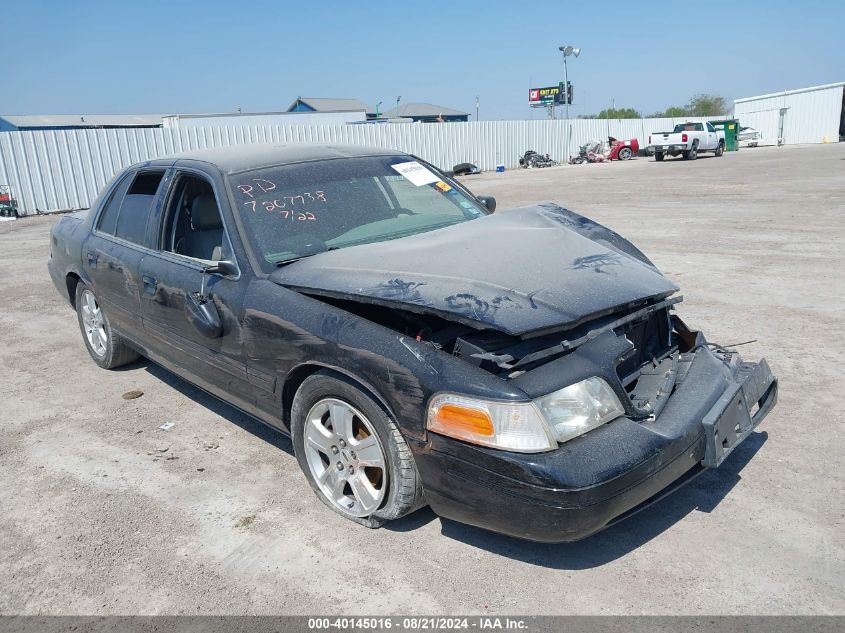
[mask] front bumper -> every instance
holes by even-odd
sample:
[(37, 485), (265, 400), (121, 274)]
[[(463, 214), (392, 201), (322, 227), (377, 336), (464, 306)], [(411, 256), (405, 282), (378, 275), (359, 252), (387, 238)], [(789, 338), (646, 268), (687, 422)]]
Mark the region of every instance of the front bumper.
[(759, 425), (777, 401), (777, 382), (764, 359), (757, 363), (742, 363), (737, 355), (717, 355), (705, 348), (696, 351), (688, 372), (656, 420), (643, 422), (620, 418), (571, 441), (552, 452), (526, 455), (487, 449), (433, 434), (428, 444), (415, 446), (416, 459), (429, 505), (440, 516), (525, 539), (544, 542), (573, 542), (597, 532), (633, 510), (664, 496), (705, 468), (716, 467)]

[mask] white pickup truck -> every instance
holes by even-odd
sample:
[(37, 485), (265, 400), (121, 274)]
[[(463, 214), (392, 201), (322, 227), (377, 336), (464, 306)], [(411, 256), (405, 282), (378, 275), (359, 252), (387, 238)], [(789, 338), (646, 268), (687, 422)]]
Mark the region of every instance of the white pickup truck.
[(657, 132), (649, 135), (649, 152), (653, 151), (656, 161), (662, 161), (667, 154), (676, 157), (680, 155), (686, 160), (694, 160), (700, 152), (714, 152), (717, 157), (722, 156), (725, 145), (724, 131), (718, 131), (708, 122), (687, 122), (676, 125), (673, 132)]

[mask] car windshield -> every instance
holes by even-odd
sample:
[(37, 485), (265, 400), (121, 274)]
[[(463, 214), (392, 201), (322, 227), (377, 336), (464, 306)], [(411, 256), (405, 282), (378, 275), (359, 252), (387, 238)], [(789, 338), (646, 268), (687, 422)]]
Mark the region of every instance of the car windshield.
[(349, 246), (388, 240), (424, 232), (471, 220), (486, 214), (486, 210), (473, 198), (425, 164), (407, 155), (333, 159), (271, 167), (242, 172), (228, 177), (237, 212), (250, 242), (265, 269), (306, 256)]

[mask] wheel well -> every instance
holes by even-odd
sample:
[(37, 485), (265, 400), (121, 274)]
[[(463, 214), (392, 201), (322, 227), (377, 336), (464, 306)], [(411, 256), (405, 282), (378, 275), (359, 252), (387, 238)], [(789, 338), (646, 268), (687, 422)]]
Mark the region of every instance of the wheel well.
[(75, 300), (76, 288), (81, 279), (77, 274), (73, 273), (69, 273), (66, 277), (66, 285), (67, 287), (69, 300), (72, 307), (76, 310)]
[(295, 368), (288, 376), (284, 383), (282, 391), (282, 422), (289, 431), (291, 427), (291, 412), (294, 398), (299, 388), (308, 377), (319, 371), (329, 372), (344, 380), (353, 382), (360, 390), (368, 395), (395, 421), (395, 416), (385, 402), (383, 398), (370, 387), (348, 374), (326, 366), (314, 364), (306, 364)]

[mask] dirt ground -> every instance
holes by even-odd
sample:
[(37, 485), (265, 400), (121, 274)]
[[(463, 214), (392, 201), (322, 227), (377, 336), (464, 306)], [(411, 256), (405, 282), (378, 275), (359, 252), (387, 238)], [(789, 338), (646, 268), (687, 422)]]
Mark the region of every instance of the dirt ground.
[[(312, 494), (285, 439), (147, 361), (113, 372), (98, 369), (85, 352), (73, 311), (61, 302), (47, 275), (49, 216), (0, 223), (0, 256), (2, 260), (0, 334), (0, 612), (35, 614), (376, 614), (399, 613), (622, 614), (845, 614), (845, 434), (838, 404), (843, 392), (845, 309), (845, 144), (752, 149), (690, 162), (641, 158), (625, 163), (484, 174), (464, 179), (476, 193), (496, 195), (500, 208), (550, 200), (590, 216), (631, 238), (682, 288), (685, 299), (678, 313), (718, 343), (758, 340), (740, 349), (748, 360), (765, 356), (780, 379), (781, 401), (762, 427), (719, 468), (634, 518), (582, 542), (555, 547), (522, 542), (444, 520), (425, 509), (378, 531), (359, 527), (328, 511)], [(131, 389), (145, 392), (136, 400), (121, 399)]]

